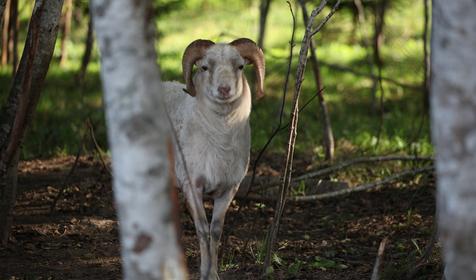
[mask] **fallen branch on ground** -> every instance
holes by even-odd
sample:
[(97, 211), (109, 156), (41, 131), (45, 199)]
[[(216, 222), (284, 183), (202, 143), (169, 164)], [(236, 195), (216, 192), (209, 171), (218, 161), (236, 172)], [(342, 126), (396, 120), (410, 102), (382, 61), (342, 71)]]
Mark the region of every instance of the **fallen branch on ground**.
[(342, 162), (332, 166), (323, 169), (301, 175), (293, 179), (298, 181), (327, 175), (331, 174), (335, 172), (343, 169), (352, 165), (367, 163), (375, 162), (396, 161), (432, 161), (434, 158), (430, 157), (406, 156), (395, 156), (385, 156), (365, 157), (361, 157)]
[[(320, 194), (303, 196), (291, 197), (288, 198), (289, 201), (301, 202), (304, 201), (312, 201), (335, 197), (349, 194), (351, 193), (365, 191), (374, 189), (383, 185), (402, 178), (435, 171), (433, 166), (428, 166), (421, 168), (408, 170), (398, 173), (377, 181), (360, 185), (355, 187), (348, 188), (341, 190), (324, 193)], [(246, 198), (251, 200), (264, 201), (276, 201), (276, 198), (269, 197), (265, 197), (257, 194), (250, 193), (247, 197), (239, 196), (237, 194), (237, 198)]]
[(334, 197), (343, 195), (355, 192), (363, 191), (372, 189), (388, 183), (408, 176), (414, 176), (418, 174), (425, 173), (435, 170), (433, 166), (429, 166), (417, 169), (406, 170), (400, 173), (395, 174), (378, 181), (370, 183), (368, 183), (355, 187), (337, 191), (327, 193), (323, 194), (304, 196), (292, 197), (288, 200), (295, 201), (311, 201), (326, 198)]
[[(341, 162), (336, 164), (329, 167), (318, 170), (309, 172), (292, 179), (292, 184), (296, 184), (304, 180), (314, 179), (318, 177), (326, 176), (351, 166), (353, 165), (371, 163), (377, 162), (400, 161), (433, 161), (433, 157), (424, 157), (400, 155), (393, 155), (391, 156), (385, 156), (363, 157), (356, 158)], [(271, 188), (276, 187), (281, 183), (280, 178), (276, 177), (266, 176), (258, 177), (253, 181), (257, 183), (255, 185), (254, 182), (252, 187), (250, 187), (250, 183), (249, 176), (242, 181), (240, 188), (246, 190), (247, 192), (251, 191), (255, 191), (255, 192)]]
[(388, 239), (386, 236), (380, 243), (376, 259), (372, 274), (371, 279), (372, 280), (379, 280), (380, 278), (380, 272), (384, 255), (385, 248), (388, 241)]

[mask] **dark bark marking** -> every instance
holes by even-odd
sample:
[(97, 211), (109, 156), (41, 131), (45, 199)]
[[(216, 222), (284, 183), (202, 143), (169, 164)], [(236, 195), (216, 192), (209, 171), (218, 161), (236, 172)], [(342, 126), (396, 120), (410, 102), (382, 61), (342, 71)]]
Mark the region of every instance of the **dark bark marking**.
[(120, 126), (123, 130), (127, 137), (131, 142), (135, 142), (147, 135), (149, 131), (155, 129), (154, 125), (154, 121), (149, 117), (142, 114), (138, 114), (133, 116), (129, 119), (123, 122)]
[(105, 14), (110, 4), (111, 0), (105, 0), (101, 3), (103, 4), (96, 4), (94, 8), (94, 13), (96, 17), (103, 17)]
[(440, 43), (440, 44), (443, 49), (446, 49), (449, 45), (450, 42), (449, 41), (447, 37), (443, 38)]
[(135, 7), (139, 7), (142, 1), (143, 0), (132, 0), (132, 2)]
[(103, 40), (103, 48), (101, 50), (101, 55), (102, 57), (106, 58), (111, 56), (111, 38), (107, 37), (109, 36), (104, 36), (102, 40)]
[(166, 168), (163, 164), (158, 164), (154, 166), (153, 166), (147, 170), (147, 175), (155, 177), (155, 176), (160, 177), (164, 175), (164, 170), (165, 172)]
[(139, 254), (141, 253), (149, 247), (153, 240), (153, 238), (149, 235), (145, 233), (141, 232), (137, 237), (133, 248), (133, 252), (137, 254)]

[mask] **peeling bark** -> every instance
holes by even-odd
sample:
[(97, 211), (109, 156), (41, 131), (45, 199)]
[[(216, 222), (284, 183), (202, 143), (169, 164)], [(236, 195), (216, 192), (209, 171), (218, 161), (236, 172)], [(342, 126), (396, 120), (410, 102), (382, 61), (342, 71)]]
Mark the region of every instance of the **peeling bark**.
[(476, 217), (476, 174), (475, 170), (476, 164), (476, 79), (476, 57), (473, 50), (476, 45), (476, 35), (474, 31), (476, 26), (476, 6), (474, 0), (449, 1), (435, 0), (433, 4), (431, 51), (431, 109), (432, 135), (436, 150), (437, 158), (437, 201), (439, 233), (443, 245), (444, 259), (446, 264), (445, 273), (446, 279), (450, 280), (455, 279), (462, 280), (476, 279)]
[[(40, 95), (43, 82), (46, 76), (54, 49), (58, 27), (59, 17), (62, 5), (62, 0), (36, 0), (31, 18), (24, 50), (22, 56), (17, 72), (16, 72), (7, 102), (0, 116), (0, 184), (2, 188), (0, 198), (0, 220), (6, 221), (13, 207), (15, 196), (2, 194), (15, 194), (16, 190), (10, 190), (17, 184), (7, 184), (6, 181), (12, 176), (7, 176), (7, 170), (16, 170), (15, 161), (15, 156), (18, 153), (27, 127), (30, 122)], [(8, 236), (8, 223), (4, 223), (0, 222), (0, 232), (2, 240), (5, 241)]]
[(123, 260), (124, 279), (187, 279), (187, 273), (177, 231), (177, 217), (174, 213), (174, 190), (171, 190), (173, 179), (169, 172), (173, 165), (168, 159), (170, 148), (170, 128), (162, 99), (160, 79), (154, 43), (155, 35), (155, 23), (149, 12), (151, 1), (107, 0), (97, 0), (92, 2), (93, 23), (101, 56), (101, 75), (105, 97), (107, 126), (112, 157), (114, 198), (117, 205), (121, 236), (121, 252)]

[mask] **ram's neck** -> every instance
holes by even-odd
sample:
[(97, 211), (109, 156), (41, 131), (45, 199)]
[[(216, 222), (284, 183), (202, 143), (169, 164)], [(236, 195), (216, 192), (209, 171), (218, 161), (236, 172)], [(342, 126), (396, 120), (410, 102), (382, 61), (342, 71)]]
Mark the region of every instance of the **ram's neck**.
[(246, 79), (243, 79), (243, 84), (241, 97), (229, 104), (221, 104), (215, 103), (205, 98), (197, 99), (197, 113), (203, 121), (204, 125), (220, 129), (220, 130), (225, 131), (228, 129), (234, 129), (247, 124), (251, 110), (251, 93)]

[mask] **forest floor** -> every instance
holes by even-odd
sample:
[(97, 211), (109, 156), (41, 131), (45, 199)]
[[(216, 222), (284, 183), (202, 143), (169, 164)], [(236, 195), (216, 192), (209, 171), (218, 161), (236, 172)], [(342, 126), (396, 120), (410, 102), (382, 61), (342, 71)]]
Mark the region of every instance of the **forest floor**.
[[(411, 279), (441, 279), (442, 267), (438, 243), (428, 258), (422, 257), (434, 231), (435, 195), (434, 179), (431, 175), (418, 182), (396, 183), (375, 191), (358, 193), (312, 202), (289, 202), (286, 207), (279, 235), (278, 251), (274, 256), (274, 279), (370, 279), (380, 241), (389, 238), (382, 261), (382, 279), (408, 279), (408, 272), (418, 267)], [(74, 161), (74, 157), (59, 157), (48, 160), (34, 160), (21, 162), (19, 180), (20, 184), (12, 235), (7, 247), (0, 249), (0, 279), (121, 279), (121, 270), (117, 220), (115, 215), (109, 173), (92, 157), (81, 157), (75, 171), (71, 176), (67, 175)], [(220, 253), (221, 279), (259, 279), (263, 258), (263, 241), (274, 213), (274, 203), (265, 203), (248, 199), (240, 199), (234, 201), (227, 214)], [(182, 202), (182, 237), (187, 263), (193, 279), (197, 278), (199, 262), (199, 251), (192, 220), (185, 211)], [(52, 201), (63, 190), (54, 212), (49, 211)], [(275, 165), (276, 161), (268, 158), (269, 166)], [(306, 160), (297, 162), (296, 170)], [(208, 211), (212, 204), (207, 203)]]

